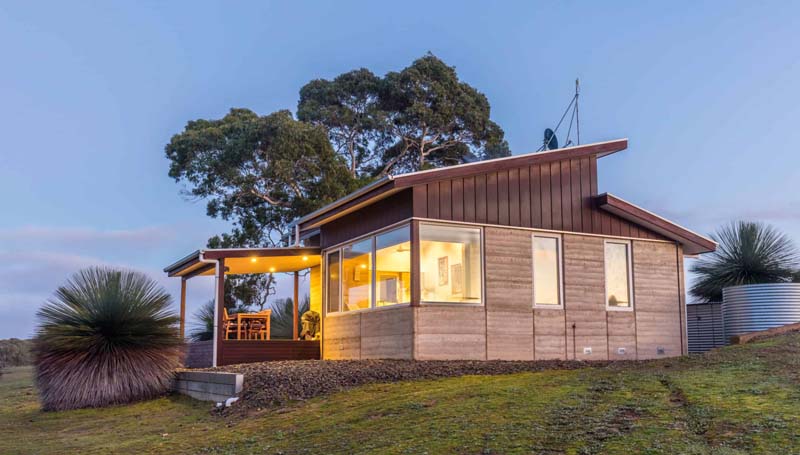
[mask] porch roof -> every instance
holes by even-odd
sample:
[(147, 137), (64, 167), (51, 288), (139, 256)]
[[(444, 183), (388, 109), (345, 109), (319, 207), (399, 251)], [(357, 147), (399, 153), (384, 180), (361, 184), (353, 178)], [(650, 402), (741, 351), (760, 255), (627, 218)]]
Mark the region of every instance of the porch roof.
[(225, 275), (291, 272), (302, 270), (319, 265), (321, 261), (320, 248), (316, 247), (285, 247), (283, 248), (245, 248), (223, 249), (207, 249), (197, 250), (163, 269), (171, 277), (182, 277), (187, 279), (196, 276), (213, 276), (217, 260), (224, 259)]

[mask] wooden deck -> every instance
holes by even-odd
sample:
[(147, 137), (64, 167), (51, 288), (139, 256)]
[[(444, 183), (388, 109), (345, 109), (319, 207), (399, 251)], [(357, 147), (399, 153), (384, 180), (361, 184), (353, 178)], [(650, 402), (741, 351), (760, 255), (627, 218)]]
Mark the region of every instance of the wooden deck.
[(257, 341), (253, 340), (223, 340), (218, 353), (218, 366), (245, 363), (286, 360), (320, 360), (320, 341), (281, 340)]

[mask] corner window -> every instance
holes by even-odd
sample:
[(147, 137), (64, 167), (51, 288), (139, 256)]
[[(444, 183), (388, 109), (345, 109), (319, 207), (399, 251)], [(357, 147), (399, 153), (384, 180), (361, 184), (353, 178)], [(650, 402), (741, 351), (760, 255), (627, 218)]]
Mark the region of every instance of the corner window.
[(481, 232), (479, 228), (474, 228), (428, 224), (420, 224), (420, 280), (422, 301), (433, 302), (472, 303), (481, 303), (481, 262)]
[(342, 311), (348, 311), (369, 308), (372, 300), (372, 237), (342, 248)]
[(605, 280), (606, 304), (608, 309), (632, 309), (633, 303), (633, 298), (631, 286), (631, 265), (630, 242), (624, 241), (615, 241), (607, 240), (605, 243)]
[(353, 311), (410, 302), (410, 281), (411, 259), (410, 228), (408, 224), (385, 232), (370, 236), (327, 252), (327, 308), (327, 313)]
[(376, 292), (376, 308), (400, 303), (410, 303), (410, 288), (411, 254), (410, 233), (408, 225), (376, 236), (375, 272)]
[(559, 236), (551, 235), (536, 234), (532, 236), (533, 272), (533, 283), (534, 307), (560, 307), (562, 303), (562, 267), (561, 240)]

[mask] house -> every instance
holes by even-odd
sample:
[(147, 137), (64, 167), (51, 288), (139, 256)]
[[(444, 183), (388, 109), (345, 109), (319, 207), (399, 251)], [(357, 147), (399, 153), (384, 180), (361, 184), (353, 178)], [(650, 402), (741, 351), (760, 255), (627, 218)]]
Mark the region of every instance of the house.
[(499, 359), (510, 360), (577, 359), (583, 360), (638, 359), (683, 355), (687, 352), (683, 257), (713, 251), (716, 243), (613, 195), (598, 192), (597, 159), (627, 149), (627, 139), (622, 139), (385, 177), (295, 222), (295, 247), (268, 249), (199, 250), (164, 270), (185, 280), (198, 275), (216, 275), (219, 312), (225, 274), (310, 271), (311, 309), (322, 315), (321, 341), (279, 340), (263, 341), (222, 339), (220, 316), (215, 344), (215, 364), (288, 358), (361, 359)]

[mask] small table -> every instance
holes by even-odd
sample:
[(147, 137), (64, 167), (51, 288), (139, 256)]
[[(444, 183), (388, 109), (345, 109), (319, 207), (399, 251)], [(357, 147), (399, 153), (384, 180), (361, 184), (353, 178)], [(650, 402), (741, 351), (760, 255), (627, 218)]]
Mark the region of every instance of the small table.
[[(270, 323), (271, 312), (272, 311), (268, 310), (263, 312), (257, 313), (237, 313), (237, 340), (242, 340), (242, 326), (243, 320), (248, 319), (263, 319), (268, 328)], [(270, 338), (270, 332), (268, 329), (267, 334), (268, 334), (267, 339), (268, 341)]]

